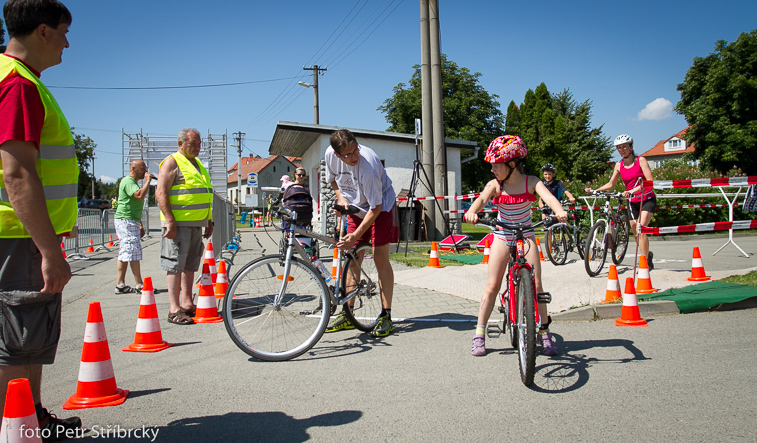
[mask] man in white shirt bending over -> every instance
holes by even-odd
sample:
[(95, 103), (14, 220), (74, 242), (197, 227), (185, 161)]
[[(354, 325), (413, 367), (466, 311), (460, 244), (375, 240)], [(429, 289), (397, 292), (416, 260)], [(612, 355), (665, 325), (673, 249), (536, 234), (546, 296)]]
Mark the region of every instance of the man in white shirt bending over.
[[(392, 333), (391, 311), (394, 277), (389, 258), (390, 243), (398, 241), (398, 227), (395, 204), (396, 196), (385, 170), (379, 158), (374, 151), (366, 146), (358, 144), (353, 134), (349, 130), (343, 129), (334, 132), (331, 136), (331, 145), (325, 152), (326, 180), (336, 193), (338, 205), (344, 207), (350, 205), (358, 207), (361, 212), (348, 215), (348, 233), (336, 246), (346, 251), (358, 243), (371, 241), (373, 246), (373, 259), (377, 270), (381, 294), (382, 308), (374, 328), (370, 333), (373, 337), (383, 337)], [(342, 311), (329, 325), (325, 332), (333, 332), (354, 327)]]

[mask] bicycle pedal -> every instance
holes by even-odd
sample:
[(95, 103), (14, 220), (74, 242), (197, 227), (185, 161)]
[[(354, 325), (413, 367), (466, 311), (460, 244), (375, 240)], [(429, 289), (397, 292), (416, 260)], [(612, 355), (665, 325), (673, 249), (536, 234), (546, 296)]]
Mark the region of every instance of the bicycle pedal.
[(552, 297), (550, 293), (548, 292), (542, 292), (537, 294), (537, 301), (540, 303), (549, 303), (552, 301)]
[(505, 313), (507, 312), (505, 307), (503, 306), (498, 306), (498, 311), (501, 313)]
[(502, 330), (498, 324), (492, 324), (494, 325), (489, 324), (491, 325), (487, 325), (487, 337), (490, 338), (497, 338), (501, 335), (503, 331)]

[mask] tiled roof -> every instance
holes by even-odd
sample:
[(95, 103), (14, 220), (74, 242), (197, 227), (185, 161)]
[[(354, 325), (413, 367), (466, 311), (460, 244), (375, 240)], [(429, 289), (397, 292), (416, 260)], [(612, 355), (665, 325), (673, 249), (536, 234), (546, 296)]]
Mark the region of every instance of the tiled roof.
[[(242, 181), (245, 181), (249, 173), (260, 173), (280, 156), (275, 155), (267, 158), (253, 157), (245, 157), (241, 158), (241, 165), (242, 163), (241, 171)], [(237, 172), (238, 163), (236, 163), (230, 167), (227, 172), (227, 183), (237, 183)], [(290, 161), (289, 158), (284, 158)]]
[(683, 130), (668, 138), (660, 141), (651, 149), (641, 154), (641, 156), (648, 157), (662, 156), (671, 155), (679, 155), (683, 153), (692, 152), (694, 151), (694, 143), (690, 144), (685, 150), (670, 151), (666, 152), (664, 149), (664, 144), (669, 140), (675, 137), (679, 138), (685, 142), (684, 134), (690, 128), (688, 127)]

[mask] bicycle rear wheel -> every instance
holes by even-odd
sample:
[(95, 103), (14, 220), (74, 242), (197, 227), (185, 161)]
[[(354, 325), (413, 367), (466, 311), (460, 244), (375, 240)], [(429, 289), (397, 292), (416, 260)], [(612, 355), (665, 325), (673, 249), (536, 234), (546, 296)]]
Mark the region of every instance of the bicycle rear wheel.
[(575, 238), (578, 253), (580, 258), (583, 260), (585, 255), (585, 250), (588, 236), (589, 232), (589, 228), (586, 226), (579, 226), (576, 232), (576, 240)]
[(563, 225), (547, 230), (545, 238), (547, 256), (552, 263), (557, 266), (562, 265), (566, 262), (567, 254), (568, 235), (567, 230)]
[(362, 263), (356, 263), (352, 256), (348, 254), (342, 269), (341, 288), (341, 295), (349, 294), (353, 291), (358, 291), (350, 303), (354, 301), (353, 305), (346, 304), (345, 314), (347, 318), (358, 330), (366, 332), (371, 331), (375, 326), (382, 309), (382, 303), (377, 269), (373, 260), (372, 247), (369, 243), (356, 246), (355, 255), (362, 258)]
[(628, 247), (630, 226), (627, 215), (624, 214), (619, 217), (619, 224), (617, 228), (616, 238), (612, 255), (613, 264), (620, 265), (624, 258)]
[(604, 265), (606, 259), (607, 247), (606, 237), (607, 231), (607, 225), (605, 220), (598, 220), (591, 229), (586, 244), (585, 257), (584, 255), (585, 268), (589, 276), (595, 276), (600, 273)]
[(292, 256), (285, 294), (276, 302), (283, 284), (284, 261), (277, 256), (263, 256), (245, 266), (228, 289), (223, 304), (223, 319), (228, 333), (236, 345), (250, 356), (267, 361), (280, 361), (294, 358), (306, 352), (321, 338), (328, 322), (330, 310), (322, 307), (331, 305), (326, 284), (316, 270), (298, 258)]
[(518, 273), (518, 282), (516, 287), (517, 299), (517, 324), (519, 364), (521, 379), (524, 385), (529, 386), (533, 383), (535, 366), (536, 348), (536, 337), (535, 306), (533, 282), (531, 275), (527, 269), (520, 269)]

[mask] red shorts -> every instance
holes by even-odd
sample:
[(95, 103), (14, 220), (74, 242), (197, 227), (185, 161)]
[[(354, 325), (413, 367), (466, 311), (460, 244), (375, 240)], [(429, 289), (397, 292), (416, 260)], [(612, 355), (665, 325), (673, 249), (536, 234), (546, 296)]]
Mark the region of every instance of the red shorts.
[[(358, 243), (370, 241), (374, 247), (382, 246), (391, 243), (397, 242), (399, 237), (399, 227), (394, 224), (394, 216), (396, 209), (396, 205), (391, 211), (387, 212), (382, 211), (371, 227), (368, 229), (358, 241)], [(363, 220), (356, 215), (352, 214), (348, 216), (348, 233), (354, 232)]]

